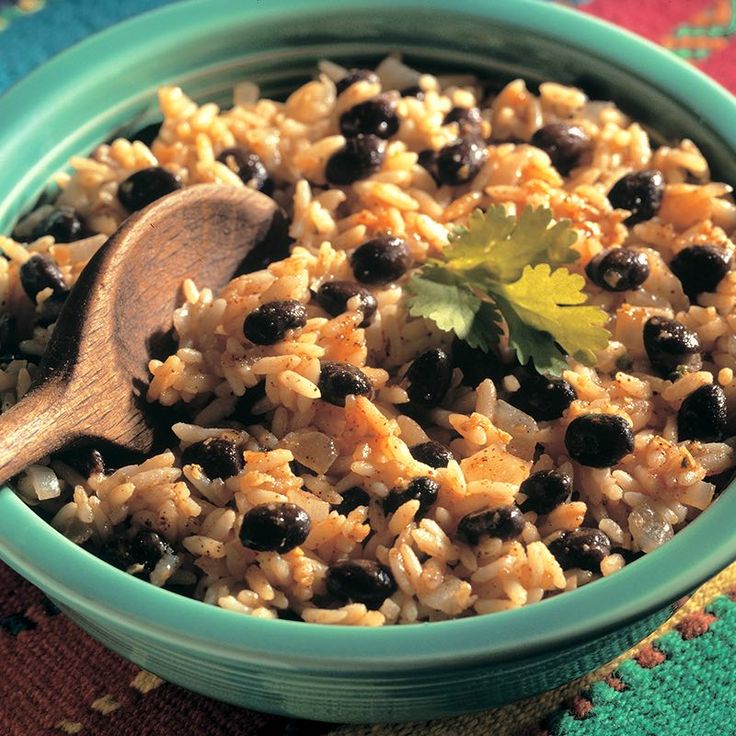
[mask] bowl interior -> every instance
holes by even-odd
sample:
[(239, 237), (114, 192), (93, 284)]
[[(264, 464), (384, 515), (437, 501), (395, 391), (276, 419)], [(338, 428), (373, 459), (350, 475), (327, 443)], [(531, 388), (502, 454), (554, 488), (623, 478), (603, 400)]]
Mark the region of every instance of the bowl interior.
[[(336, 5), (325, 0), (305, 4), (290, 0), (243, 4), (232, 0), (189, 0), (140, 17), (109, 30), (63, 54), (18, 85), (0, 100), (0, 157), (8, 174), (0, 179), (0, 232), (8, 232), (17, 218), (33, 204), (54, 172), (64, 168), (71, 155), (87, 153), (96, 143), (155, 119), (155, 90), (163, 84), (177, 83), (196, 99), (228, 103), (234, 82), (246, 79), (262, 84), (263, 95), (283, 96), (314, 73), (316, 60), (326, 58), (351, 66), (374, 63), (388, 52), (400, 50), (409, 63), (424, 71), (472, 70), (495, 87), (519, 75), (532, 83), (549, 80), (581, 86), (594, 99), (613, 99), (622, 109), (658, 132), (659, 141), (693, 138), (713, 165), (714, 178), (736, 183), (736, 132), (733, 128), (736, 104), (722, 89), (685, 64), (623, 32), (564, 9), (526, 0), (477, 4), (471, 0), (415, 4), (386, 0)], [(252, 620), (159, 590), (113, 569), (61, 538), (6, 490), (0, 494), (0, 553), (12, 564), (68, 604), (94, 617), (114, 614), (129, 617), (130, 625), (155, 628), (159, 637), (184, 629), (194, 645), (221, 647), (224, 658), (241, 649), (268, 654), (288, 648), (295, 659), (312, 657), (317, 650), (337, 663), (348, 645), (367, 663), (409, 657), (420, 661), (486, 656), (491, 649), (500, 657), (622, 624), (662, 607), (735, 557), (728, 520), (736, 515), (736, 494), (731, 492), (663, 549), (591, 587), (523, 609), (487, 617), (375, 632)]]

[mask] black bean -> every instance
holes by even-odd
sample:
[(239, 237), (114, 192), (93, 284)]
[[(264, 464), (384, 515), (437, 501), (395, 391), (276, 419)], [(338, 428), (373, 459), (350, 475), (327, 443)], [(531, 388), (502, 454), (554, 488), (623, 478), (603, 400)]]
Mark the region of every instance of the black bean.
[(91, 546), (90, 551), (95, 551), (101, 559), (119, 569), (126, 570), (131, 567), (135, 563), (129, 551), (130, 544), (130, 540), (120, 536), (115, 536), (97, 549)]
[(386, 142), (374, 135), (365, 135), (361, 134), (348, 139), (343, 147), (338, 150), (328, 159), (325, 169), (325, 177), (330, 184), (341, 185), (349, 185), (378, 171), (381, 167), (385, 154)]
[(607, 291), (618, 292), (637, 289), (645, 282), (649, 275), (650, 271), (648, 260), (644, 252), (622, 247), (614, 247), (602, 251), (593, 258), (587, 265), (585, 269), (586, 273), (593, 283)]
[(158, 135), (160, 131), (162, 122), (158, 121), (145, 126), (133, 134), (129, 138), (130, 141), (140, 141), (150, 148)]
[(174, 553), (172, 546), (156, 532), (145, 528), (137, 533), (132, 539), (122, 536), (118, 536), (98, 549), (97, 552), (102, 559), (120, 569), (126, 570), (134, 566), (140, 566), (144, 569), (133, 572), (136, 576), (143, 573), (150, 574), (156, 565), (164, 555)]
[(699, 370), (702, 364), (702, 359), (699, 340), (696, 333), (688, 329), (676, 320), (658, 316), (652, 316), (645, 324), (643, 330), (643, 340), (645, 349), (652, 366), (658, 370), (662, 375), (667, 375), (681, 366), (686, 370), (693, 371)]
[(47, 255), (32, 255), (20, 268), (20, 279), (22, 287), (30, 299), (35, 301), (37, 294), (47, 288), (52, 288), (54, 295), (65, 295), (68, 291), (63, 275), (57, 264)]
[(463, 375), (462, 384), (475, 388), (484, 380), (488, 378), (495, 382), (502, 380), (504, 376), (511, 372), (511, 367), (504, 364), (499, 354), (493, 350), (486, 352), (479, 348), (474, 348), (456, 337), (452, 346), (452, 357), (453, 365), (461, 370)]
[(325, 578), (328, 591), (339, 600), (361, 603), (370, 609), (378, 609), (386, 599), (397, 591), (397, 585), (389, 569), (374, 560), (347, 560), (333, 564), (328, 570)]
[(699, 294), (715, 292), (718, 285), (730, 270), (731, 260), (730, 254), (723, 248), (712, 245), (707, 244), (689, 246), (679, 251), (670, 263), (670, 269), (680, 281), (685, 293), (691, 301), (695, 301)]
[(654, 170), (644, 170), (625, 175), (615, 183), (609, 192), (608, 198), (613, 208), (629, 210), (631, 214), (623, 223), (629, 226), (651, 219), (657, 214), (661, 205), (665, 183), (661, 172)]
[(254, 414), (253, 411), (254, 406), (265, 397), (265, 379), (254, 386), (246, 388), (245, 393), (237, 400), (233, 414), (233, 418), (246, 425), (257, 424), (263, 420), (263, 414)]
[(370, 496), (366, 491), (357, 486), (349, 488), (341, 493), (342, 501), (338, 504), (332, 506), (332, 509), (345, 516), (360, 506), (368, 506), (370, 501)]
[(411, 401), (427, 406), (436, 406), (441, 402), (450, 386), (452, 378), (452, 363), (447, 353), (440, 348), (433, 348), (426, 351), (413, 361), (406, 374), (409, 383), (407, 392)]
[(129, 547), (129, 553), (134, 563), (142, 564), (144, 568), (144, 572), (150, 573), (163, 556), (167, 554), (173, 554), (174, 551), (170, 544), (156, 532), (148, 529), (143, 529), (137, 533), (135, 537), (131, 540)]
[(95, 449), (90, 449), (85, 453), (85, 457), (80, 458), (80, 465), (86, 477), (88, 477), (93, 474), (101, 474), (105, 472), (105, 462), (103, 457), (99, 450)]
[(555, 470), (543, 470), (532, 474), (522, 482), (519, 490), (528, 497), (520, 507), (523, 512), (533, 511), (539, 514), (547, 514), (553, 510), (571, 496), (573, 488), (572, 480), (568, 474)]
[(355, 366), (347, 363), (328, 361), (320, 361), (320, 376), (318, 384), (322, 400), (337, 406), (345, 406), (346, 397), (350, 395), (373, 397), (373, 387), (365, 373)]
[(634, 440), (631, 424), (621, 416), (609, 414), (587, 414), (576, 418), (569, 425), (566, 431), (564, 440), (567, 451), (571, 458), (585, 466), (600, 468), (613, 466), (634, 449)]
[(442, 124), (447, 125), (453, 123), (457, 123), (461, 134), (478, 134), (480, 130), (482, 122), (480, 111), (477, 107), (461, 107), (455, 106), (445, 116)]
[(101, 474), (106, 473), (107, 467), (105, 458), (98, 448), (90, 447), (77, 447), (60, 452), (58, 456), (60, 460), (71, 467), (87, 479), (94, 474)]
[(378, 97), (355, 105), (340, 116), (339, 123), (340, 131), (347, 139), (360, 134), (371, 134), (383, 139), (388, 139), (398, 131), (400, 122), (396, 110), (396, 105), (392, 100), (386, 97)]
[(722, 440), (725, 434), (727, 423), (727, 403), (725, 393), (719, 385), (709, 384), (700, 387), (688, 395), (682, 403), (677, 415), (678, 435), (678, 441), (697, 440), (704, 442), (718, 442)]
[(563, 569), (577, 568), (600, 574), (600, 562), (611, 553), (611, 542), (607, 535), (598, 529), (582, 527), (574, 531), (564, 532), (556, 539), (549, 543), (548, 547)]
[(509, 396), (509, 403), (529, 415), (537, 421), (547, 421), (559, 418), (577, 397), (575, 390), (568, 382), (561, 378), (548, 378), (540, 374), (523, 371), (518, 371), (517, 376), (520, 383), (520, 388)]
[(377, 76), (373, 71), (365, 69), (350, 69), (344, 77), (335, 83), (337, 95), (340, 95), (349, 87), (359, 81), (367, 81), (373, 83), (378, 83), (379, 80)]
[(244, 320), (243, 329), (244, 336), (252, 343), (260, 345), (271, 345), (283, 340), (289, 330), (297, 329), (305, 326), (307, 318), (306, 310), (303, 304), (296, 300), (279, 300), (265, 303), (249, 314)]
[(408, 249), (404, 241), (398, 237), (386, 236), (378, 236), (360, 245), (353, 253), (350, 258), (350, 264), (356, 279), (362, 283), (374, 285), (383, 285), (399, 279), (404, 275), (411, 265), (411, 257)]
[(78, 240), (84, 236), (84, 224), (72, 208), (61, 208), (52, 211), (40, 222), (36, 225), (31, 236), (33, 240), (45, 236), (52, 236), (57, 243), (68, 243)]
[(440, 468), (447, 467), (453, 456), (449, 449), (440, 443), (435, 441), (428, 441), (413, 446), (409, 448), (413, 458), (433, 468)]
[(249, 510), (244, 516), (239, 535), (240, 540), (244, 547), (261, 552), (273, 551), (280, 553), (285, 553), (304, 543), (309, 534), (311, 527), (311, 520), (307, 512), (297, 505), (290, 503), (263, 503)]
[(182, 465), (194, 464), (199, 465), (209, 479), (219, 478), (224, 479), (238, 475), (244, 468), (243, 454), (235, 443), (224, 438), (212, 437), (189, 445), (182, 453)]
[(422, 150), (418, 155), (418, 164), (424, 168), (436, 179), (436, 166), (437, 152), (431, 149)]
[(487, 149), (483, 141), (474, 136), (468, 137), (447, 145), (438, 152), (435, 159), (435, 176), (441, 185), (459, 186), (468, 182), (479, 172), (487, 157)]
[(419, 500), (419, 508), (416, 514), (416, 518), (420, 518), (426, 515), (428, 511), (436, 500), (440, 488), (438, 482), (428, 477), (424, 476), (411, 480), (405, 488), (400, 488), (392, 489), (384, 500), (384, 510), (386, 514), (392, 513), (405, 503), (412, 500)]
[(364, 287), (354, 281), (330, 281), (322, 284), (316, 294), (316, 299), (319, 305), (331, 316), (337, 316), (347, 311), (347, 304), (352, 298), (357, 297), (358, 309), (364, 316), (358, 327), (368, 327), (373, 321), (377, 308), (377, 302), (374, 296)]
[(553, 165), (562, 176), (567, 176), (571, 170), (580, 164), (582, 157), (591, 149), (591, 142), (589, 137), (580, 126), (565, 123), (550, 123), (536, 130), (531, 139), (531, 145), (541, 149), (548, 154)]
[(182, 188), (183, 184), (177, 176), (161, 167), (149, 167), (136, 172), (119, 184), (117, 195), (118, 199), (124, 208), (130, 212), (134, 212), (142, 209), (153, 202), (164, 196)]
[(523, 515), (517, 506), (513, 505), (475, 512), (464, 516), (459, 522), (457, 531), (459, 538), (471, 545), (477, 545), (483, 536), (488, 536), (507, 541), (519, 536), (524, 528), (525, 522)]
[(274, 185), (268, 174), (267, 169), (258, 155), (243, 148), (234, 147), (223, 150), (216, 160), (223, 163), (249, 187), (270, 196), (273, 192)]

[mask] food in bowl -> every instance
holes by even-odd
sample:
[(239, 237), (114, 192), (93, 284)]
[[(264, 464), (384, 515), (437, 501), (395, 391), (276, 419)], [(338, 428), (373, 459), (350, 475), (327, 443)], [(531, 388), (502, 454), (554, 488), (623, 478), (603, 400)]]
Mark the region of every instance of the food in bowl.
[(194, 103), (177, 87), (160, 90), (163, 123), (72, 160), (74, 174), (58, 176), (61, 193), (20, 221), (12, 238), (2, 239), (5, 296), (3, 398), (6, 407), (26, 393), (66, 293), (91, 255), (130, 213), (183, 186), (203, 182), (253, 187), (274, 197), (291, 217), (292, 250), (257, 272), (238, 277), (217, 294), (187, 279), (173, 321), (180, 347), (152, 364), (148, 399), (171, 408), (177, 445), (139, 465), (112, 469), (98, 450), (30, 467), (16, 482), (17, 491), (62, 533), (129, 572), (231, 610), (316, 623), (375, 625), (439, 620), (520, 607), (614, 573), (640, 554), (655, 550), (707, 507), (734, 462), (728, 408), (735, 396), (732, 317), (736, 292), (732, 261), (736, 211), (729, 186), (711, 182), (706, 161), (690, 140), (652, 150), (648, 133), (609, 102), (590, 101), (580, 90), (547, 82), (534, 94), (518, 79), (487, 98), (475, 79), (422, 76), (391, 58), (371, 72), (322, 64), (321, 74), (281, 103), (261, 98), (252, 84), (238, 86), (231, 111)]

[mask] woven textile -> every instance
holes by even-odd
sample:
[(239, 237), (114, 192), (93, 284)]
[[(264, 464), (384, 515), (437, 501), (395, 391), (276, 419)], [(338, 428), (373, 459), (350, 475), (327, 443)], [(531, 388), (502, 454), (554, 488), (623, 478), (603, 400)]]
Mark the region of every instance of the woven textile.
[[(413, 736), (419, 734), (442, 736), (676, 736), (736, 734), (736, 687), (732, 683), (736, 646), (736, 564), (696, 593), (662, 628), (626, 655), (587, 677), (540, 697), (482, 714), (429, 723), (366, 727), (338, 727), (265, 715), (221, 704), (170, 685), (106, 650), (74, 626), (41, 593), (0, 563), (0, 736), (30, 736), (72, 734), (87, 736), (226, 736)], [(659, 43), (698, 66), (732, 91), (736, 91), (736, 0), (567, 0), (564, 4), (616, 23)], [(84, 37), (122, 19), (173, 0), (0, 0), (0, 92), (51, 56)]]

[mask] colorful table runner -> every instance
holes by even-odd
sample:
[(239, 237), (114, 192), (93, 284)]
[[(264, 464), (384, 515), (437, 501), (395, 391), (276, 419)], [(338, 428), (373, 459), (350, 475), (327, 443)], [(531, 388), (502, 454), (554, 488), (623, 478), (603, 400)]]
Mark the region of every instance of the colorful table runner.
[[(583, 679), (534, 699), (485, 713), (435, 722), (370, 727), (340, 726), (279, 718), (221, 704), (166, 683), (105, 649), (68, 621), (43, 594), (0, 563), (0, 736), (80, 735), (85, 736), (388, 736), (456, 736), (710, 736), (736, 734), (736, 686), (732, 679), (736, 658), (736, 564), (702, 588), (655, 634), (623, 657)], [(731, 91), (736, 93), (736, 0), (568, 0), (563, 3), (635, 31), (699, 66)], [(173, 0), (0, 0), (0, 93), (50, 57), (84, 37), (123, 19)]]

